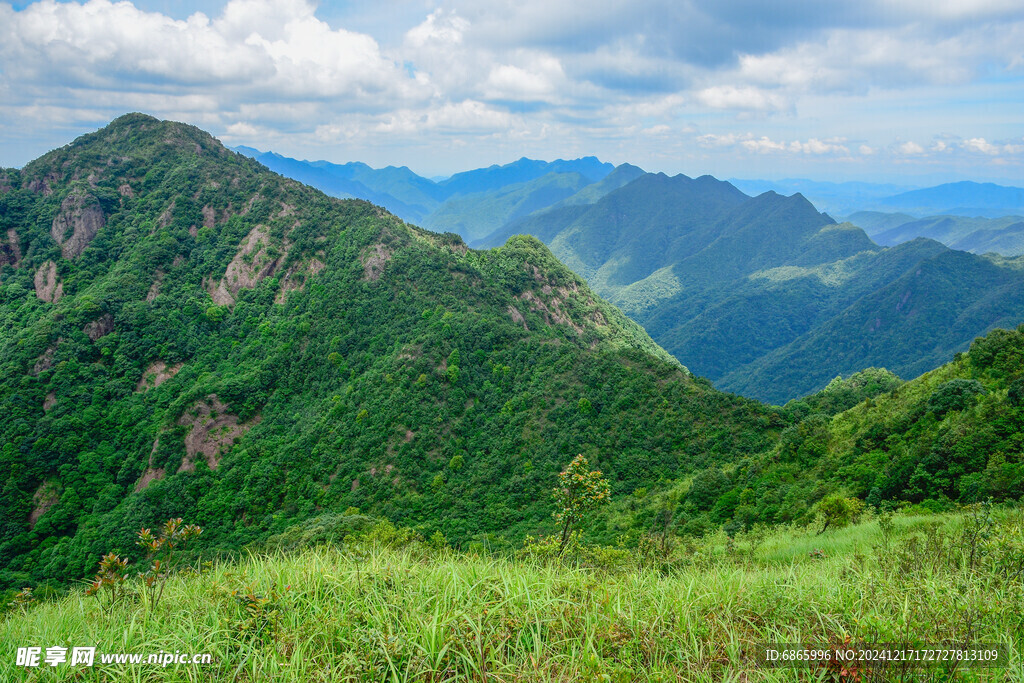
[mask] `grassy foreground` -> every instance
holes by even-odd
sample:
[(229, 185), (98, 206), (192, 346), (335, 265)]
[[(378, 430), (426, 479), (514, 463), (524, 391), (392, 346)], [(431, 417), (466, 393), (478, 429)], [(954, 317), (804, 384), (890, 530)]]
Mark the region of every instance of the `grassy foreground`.
[[(0, 680), (205, 681), (635, 681), (945, 680), (1024, 681), (1021, 647), (1024, 611), (1020, 572), (1013, 573), (1024, 532), (1024, 515), (1017, 510), (1000, 513), (998, 522), (972, 543), (967, 540), (971, 519), (958, 516), (897, 516), (892, 527), (873, 519), (817, 537), (812, 529), (780, 529), (730, 540), (723, 534), (677, 546), (671, 563), (642, 563), (635, 553), (607, 552), (604, 569), (570, 562), (488, 557), (433, 550), (418, 541), (397, 549), (377, 540), (250, 557), (172, 576), (156, 609), (147, 605), (139, 582), (129, 580), (124, 598), (111, 605), (80, 590), (9, 613), (0, 626)], [(764, 642), (838, 643), (845, 639), (934, 645), (945, 642), (1001, 642), (1010, 646), (1008, 667), (954, 672), (935, 668), (912, 674), (801, 668), (756, 668), (747, 649)], [(96, 646), (98, 652), (150, 653), (211, 653), (213, 664), (117, 664), (26, 668), (13, 666), (18, 646)]]

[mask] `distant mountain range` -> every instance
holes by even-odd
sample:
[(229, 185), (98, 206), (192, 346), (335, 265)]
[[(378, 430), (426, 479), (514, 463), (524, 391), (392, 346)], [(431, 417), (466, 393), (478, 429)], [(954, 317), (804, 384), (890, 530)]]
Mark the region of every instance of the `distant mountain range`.
[(993, 252), (1007, 256), (1018, 256), (1024, 254), (1024, 216), (1007, 216), (993, 218), (941, 215), (916, 218), (903, 213), (864, 212), (853, 213), (846, 219), (862, 228), (879, 244), (888, 246), (897, 244), (921, 237), (927, 237), (941, 242), (955, 249), (981, 254)]
[(720, 388), (779, 403), (821, 388), (836, 375), (871, 366), (883, 366), (910, 378), (940, 364), (993, 326), (1013, 326), (1024, 320), (1024, 262), (991, 259), (954, 251), (934, 240), (918, 239), (886, 249), (874, 242), (858, 226), (837, 223), (798, 194), (786, 198), (771, 191), (751, 199), (731, 184), (711, 178), (646, 174), (590, 205), (553, 208), (508, 225), (476, 246), (495, 246), (517, 232), (531, 233), (547, 243), (558, 257), (649, 331), (653, 338), (696, 373), (712, 379)]
[[(364, 165), (300, 162), (269, 154), (254, 157), (272, 169), (330, 192), (332, 188), (379, 203), (403, 218), (439, 232), (456, 232), (473, 247), (498, 247), (514, 234), (533, 234), (600, 293), (644, 326), (656, 341), (697, 374), (710, 378), (719, 388), (778, 403), (822, 389), (832, 378), (871, 366), (884, 367), (909, 378), (942, 364), (990, 328), (1024, 323), (1024, 262), (952, 251), (944, 242), (970, 251), (1016, 254), (1019, 226), (1013, 220), (959, 219), (922, 221), (913, 215), (855, 214), (870, 227), (838, 222), (799, 193), (786, 196), (770, 190), (753, 197), (740, 190), (761, 181), (730, 183), (707, 177), (653, 175), (627, 163), (616, 168), (592, 158), (550, 162), (523, 159), (511, 164), (460, 173), (436, 183), (402, 168), (370, 169)], [(942, 198), (944, 189), (904, 191), (900, 186), (863, 183), (817, 183), (810, 189), (884, 206), (923, 207)], [(1012, 202), (1015, 189), (961, 182), (946, 196), (948, 206), (971, 204), (971, 187), (980, 188), (972, 203), (992, 209), (999, 201)]]
[(1024, 189), (993, 184), (964, 181), (923, 188), (896, 185), (859, 182), (832, 183), (800, 179), (790, 179), (778, 181), (731, 179), (733, 184), (748, 194), (759, 194), (769, 190), (784, 194), (802, 193), (816, 206), (834, 216), (846, 216), (862, 211), (909, 214), (913, 218), (941, 215), (997, 218), (1009, 215), (1024, 215)]
[(523, 158), (510, 164), (466, 171), (438, 181), (421, 177), (404, 166), (374, 169), (360, 162), (336, 164), (325, 161), (302, 161), (242, 146), (233, 149), (260, 162), (271, 170), (314, 187), (338, 198), (361, 198), (382, 206), (401, 218), (439, 232), (452, 231), (473, 238), (483, 237), (505, 222), (566, 199), (585, 187), (601, 180), (613, 170), (614, 166), (591, 157), (568, 161), (560, 160), (549, 162)]

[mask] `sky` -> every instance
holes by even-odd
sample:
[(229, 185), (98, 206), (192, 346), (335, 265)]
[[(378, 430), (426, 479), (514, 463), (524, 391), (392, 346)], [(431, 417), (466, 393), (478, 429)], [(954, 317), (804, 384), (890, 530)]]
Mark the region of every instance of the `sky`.
[(0, 165), (17, 167), (131, 110), (201, 126), (229, 145), (245, 145), (303, 159), (404, 166), (428, 177), (529, 157), (549, 160), (593, 155), (616, 164), (628, 161), (649, 171), (721, 177), (876, 181), (921, 185), (965, 179), (1024, 186), (1024, 4), (1019, 0), (628, 0), (408, 0), (329, 2), (274, 0), (71, 2), (0, 2)]

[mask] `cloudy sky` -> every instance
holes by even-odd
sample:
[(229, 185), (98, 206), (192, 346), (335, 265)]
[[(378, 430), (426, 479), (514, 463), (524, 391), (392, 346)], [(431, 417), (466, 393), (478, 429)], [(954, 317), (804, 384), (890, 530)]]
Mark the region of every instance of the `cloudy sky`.
[(595, 155), (612, 163), (631, 162), (648, 170), (739, 177), (881, 180), (918, 184), (966, 178), (1024, 185), (1024, 4), (1019, 0), (588, 0), (406, 0), (331, 2), (292, 0), (0, 2), (0, 166), (18, 166), (130, 110), (203, 126), (229, 145), (248, 145), (301, 158), (406, 165), (427, 177), (526, 157), (550, 159)]

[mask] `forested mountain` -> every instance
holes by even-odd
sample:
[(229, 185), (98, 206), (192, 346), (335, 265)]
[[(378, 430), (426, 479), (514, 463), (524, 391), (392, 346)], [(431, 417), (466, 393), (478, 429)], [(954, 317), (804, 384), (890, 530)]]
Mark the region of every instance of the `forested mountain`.
[[(968, 353), (958, 354), (955, 360), (902, 385), (878, 370), (831, 382), (825, 390), (787, 407), (807, 417), (784, 431), (777, 445), (770, 452), (744, 459), (726, 472), (713, 467), (697, 474), (682, 501), (678, 516), (691, 533), (722, 524), (735, 529), (748, 528), (754, 524), (809, 520), (813, 509), (808, 503), (831, 491), (855, 497), (879, 508), (891, 507), (896, 500), (918, 504), (933, 511), (947, 508), (953, 500), (965, 503), (987, 500), (1016, 501), (1024, 494), (1024, 461), (1020, 455), (1024, 433), (1024, 329), (998, 330), (973, 342)], [(866, 395), (872, 397), (832, 417), (835, 408), (850, 406), (850, 399)]]
[(1024, 320), (1024, 275), (1022, 262), (955, 252), (933, 240), (919, 239), (885, 249), (852, 224), (837, 224), (798, 194), (786, 198), (769, 191), (752, 199), (725, 182), (706, 176), (696, 179), (647, 174), (587, 205), (555, 207), (509, 224), (480, 244), (493, 247), (515, 233), (533, 234), (549, 245), (554, 253), (602, 294), (643, 325), (653, 338), (697, 374), (712, 379), (720, 388), (779, 403), (819, 389), (837, 374), (848, 374), (870, 365), (886, 367), (904, 377), (915, 376), (950, 359), (955, 352), (965, 350), (973, 338), (999, 326), (1015, 326)]
[(0, 178), (0, 404), (6, 418), (0, 423), (0, 584), (19, 587), (47, 579), (77, 579), (95, 569), (96, 558), (112, 549), (134, 553), (135, 531), (175, 516), (203, 526), (202, 542), (213, 548), (238, 548), (319, 513), (355, 508), (462, 543), (470, 539), (514, 542), (551, 524), (551, 482), (572, 457), (583, 452), (611, 480), (614, 495), (763, 450), (786, 423), (782, 411), (717, 391), (673, 360), (636, 324), (596, 295), (534, 238), (518, 237), (493, 251), (469, 251), (458, 236), (424, 232), (366, 202), (335, 200), (232, 152), (197, 128), (132, 114)]
[(942, 215), (914, 218), (906, 214), (864, 211), (852, 214), (846, 219), (865, 230), (879, 244), (889, 246), (922, 237), (936, 240), (952, 248), (979, 254), (996, 253), (1006, 256), (1018, 256), (1024, 254), (1024, 216), (1007, 216), (992, 218)]

